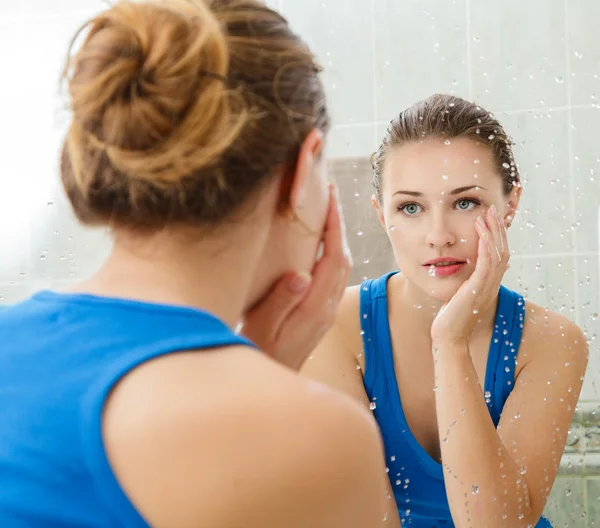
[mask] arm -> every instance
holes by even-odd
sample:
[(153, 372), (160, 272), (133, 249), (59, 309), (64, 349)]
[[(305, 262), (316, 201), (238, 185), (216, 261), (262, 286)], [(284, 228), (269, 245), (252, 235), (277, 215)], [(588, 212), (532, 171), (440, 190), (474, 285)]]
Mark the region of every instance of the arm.
[[(365, 390), (363, 381), (364, 359), (360, 322), (359, 306), (360, 294), (359, 287), (351, 287), (346, 290), (340, 303), (334, 324), (302, 366), (301, 373), (334, 389), (349, 396), (360, 404), (365, 409), (369, 410), (369, 400)], [(382, 496), (384, 500), (384, 509), (388, 512), (385, 527), (392, 528), (401, 526), (390, 481), (385, 472), (385, 463), (382, 459), (381, 465), (385, 491)]]
[(587, 345), (580, 329), (560, 316), (552, 313), (552, 321), (545, 327), (537, 327), (526, 341), (529, 360), (519, 373), (515, 386), (504, 408), (499, 426), (496, 431), (489, 415), (472, 361), (465, 346), (438, 344), (435, 370), (437, 386), (436, 401), (447, 494), (457, 527), (476, 526), (498, 527), (503, 526), (525, 527), (535, 525), (541, 516), (556, 475), (579, 394), (587, 362)]
[(488, 413), (467, 344), (480, 314), (492, 306), (508, 263), (509, 254), (505, 228), (492, 205), (486, 214), (486, 221), (479, 217), (475, 226), (480, 236), (476, 269), (436, 317), (431, 330), (435, 358), (436, 406), (447, 493), (454, 521), (458, 528), (470, 526), (503, 527), (527, 527), (535, 525), (540, 518), (556, 474), (581, 387), (587, 363), (587, 345), (581, 330), (563, 317), (540, 309), (545, 320), (536, 321), (532, 311), (526, 322), (519, 356), (522, 364), (496, 430)]
[(302, 366), (301, 373), (351, 397), (360, 403), (363, 407), (368, 409), (369, 403), (363, 382), (364, 361), (359, 312), (359, 292), (358, 287), (351, 287), (346, 290), (340, 303), (335, 321), (330, 329)]
[(246, 349), (232, 348), (222, 352), (177, 354), (154, 360), (134, 370), (114, 390), (105, 408), (103, 427), (105, 447), (112, 467), (122, 487), (149, 524), (158, 528), (207, 526), (274, 528), (279, 527), (369, 528), (382, 521), (383, 461), (378, 433), (369, 416), (347, 398), (306, 380)]

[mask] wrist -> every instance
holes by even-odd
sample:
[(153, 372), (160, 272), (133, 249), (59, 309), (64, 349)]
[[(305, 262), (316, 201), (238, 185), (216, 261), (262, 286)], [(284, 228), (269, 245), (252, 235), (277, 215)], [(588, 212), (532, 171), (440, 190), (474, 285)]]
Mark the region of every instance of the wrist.
[(460, 354), (469, 355), (469, 351), (468, 340), (463, 338), (459, 339), (446, 339), (448, 338), (438, 339), (433, 338), (432, 341), (432, 350), (434, 355), (445, 354)]

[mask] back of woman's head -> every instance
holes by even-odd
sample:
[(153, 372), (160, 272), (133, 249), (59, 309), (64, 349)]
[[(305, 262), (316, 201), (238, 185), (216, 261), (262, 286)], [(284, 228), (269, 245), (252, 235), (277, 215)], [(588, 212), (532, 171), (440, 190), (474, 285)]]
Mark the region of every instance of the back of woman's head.
[(89, 31), (78, 52), (67, 61), (66, 73), (73, 119), (61, 153), (61, 173), (63, 184), (77, 217), (86, 224), (156, 229), (172, 223), (215, 226), (238, 210), (286, 165), (293, 165), (302, 142), (314, 127), (326, 131), (328, 122), (323, 90), (313, 56), (304, 43), (290, 30), (285, 20), (258, 0), (160, 0), (142, 2), (122, 1), (94, 18), (83, 27)]

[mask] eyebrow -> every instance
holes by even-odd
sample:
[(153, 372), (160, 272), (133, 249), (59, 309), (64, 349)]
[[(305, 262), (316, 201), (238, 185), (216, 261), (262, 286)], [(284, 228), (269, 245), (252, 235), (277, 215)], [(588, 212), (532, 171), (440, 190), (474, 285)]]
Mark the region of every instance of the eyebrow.
[[(476, 185), (471, 186), (466, 186), (457, 188), (450, 191), (449, 195), (456, 195), (474, 189), (488, 190), (483, 187)], [(394, 195), (400, 194), (412, 196), (417, 197), (422, 197), (423, 193), (419, 192), (404, 190), (399, 190), (394, 193)]]

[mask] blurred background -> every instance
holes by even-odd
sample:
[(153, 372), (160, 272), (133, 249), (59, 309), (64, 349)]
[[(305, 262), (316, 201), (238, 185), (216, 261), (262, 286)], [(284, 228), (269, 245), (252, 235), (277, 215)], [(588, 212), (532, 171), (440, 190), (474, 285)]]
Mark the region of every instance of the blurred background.
[[(600, 411), (600, 355), (598, 335), (600, 304), (599, 257), (600, 149), (596, 146), (600, 123), (600, 3), (596, 0), (545, 0), (486, 2), (471, 0), (267, 0), (267, 4), (281, 11), (311, 46), (322, 66), (334, 125), (328, 148), (330, 171), (339, 184), (355, 262), (353, 284), (395, 268), (393, 256), (372, 211), (369, 155), (376, 149), (389, 121), (412, 102), (441, 91), (473, 100), (493, 112), (516, 142), (515, 155), (523, 177), (524, 194), (519, 213), (509, 234), (513, 256), (505, 284), (535, 302), (568, 316), (584, 329), (590, 343), (590, 363), (576, 417), (547, 512), (556, 527), (600, 527)], [(84, 20), (109, 4), (98, 0), (7, 0), (0, 3), (0, 45), (3, 71), (0, 94), (3, 107), (0, 140), (0, 303), (13, 303), (41, 288), (54, 288), (88, 275), (100, 264), (111, 246), (106, 232), (85, 230), (75, 223), (57, 179), (58, 150), (68, 122), (58, 82), (70, 39)]]

